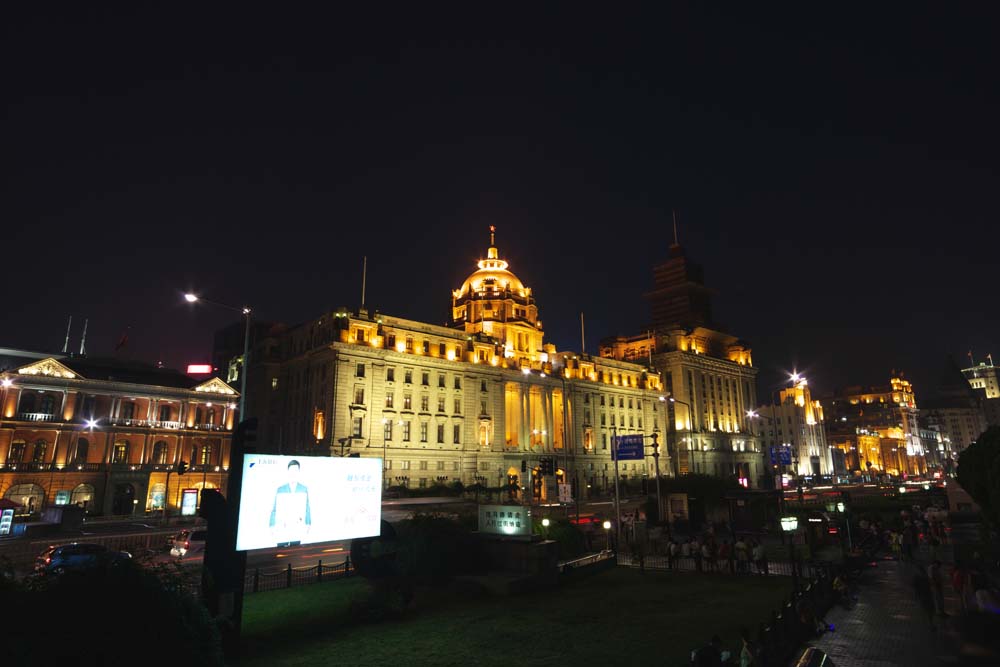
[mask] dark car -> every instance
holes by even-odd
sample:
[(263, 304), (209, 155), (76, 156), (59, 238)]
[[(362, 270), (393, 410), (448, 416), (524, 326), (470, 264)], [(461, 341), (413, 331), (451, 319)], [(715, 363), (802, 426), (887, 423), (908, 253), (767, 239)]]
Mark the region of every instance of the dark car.
[(36, 573), (60, 575), (69, 572), (77, 572), (95, 569), (104, 565), (117, 565), (132, 558), (128, 552), (112, 551), (100, 544), (73, 543), (64, 545), (52, 546), (40, 555), (36, 560), (35, 569)]

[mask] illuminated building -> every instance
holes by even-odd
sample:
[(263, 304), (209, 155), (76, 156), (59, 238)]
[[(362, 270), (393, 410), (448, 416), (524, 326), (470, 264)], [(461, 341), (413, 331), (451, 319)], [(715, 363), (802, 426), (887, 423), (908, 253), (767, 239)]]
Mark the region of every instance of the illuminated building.
[[(131, 362), (62, 356), (42, 358), (0, 374), (0, 484), (5, 496), (37, 512), (53, 505), (82, 504), (97, 514), (130, 514), (162, 508), (164, 502), (176, 509), (181, 488), (224, 487), (237, 392), (217, 378), (202, 382), (176, 372)], [(181, 460), (191, 463), (189, 473), (183, 476), (171, 475), (169, 490), (166, 486), (166, 470)]]
[(827, 444), (823, 411), (820, 401), (813, 399), (806, 378), (798, 377), (793, 382), (793, 386), (777, 392), (777, 404), (761, 406), (757, 411), (761, 421), (760, 435), (765, 452), (770, 452), (772, 447), (791, 447), (792, 468), (786, 468), (786, 473), (805, 477), (833, 475), (835, 471), (832, 450)]
[(894, 372), (889, 385), (870, 387), (852, 386), (839, 391), (833, 396), (821, 400), (826, 419), (828, 443), (842, 452), (847, 472), (865, 475), (886, 474), (896, 476), (926, 473), (924, 445), (919, 433), (918, 410), (912, 385), (902, 374)]
[(995, 376), (989, 372), (992, 367), (976, 367), (977, 377), (970, 378), (970, 374), (965, 370), (960, 371), (954, 360), (949, 359), (945, 369), (930, 400), (925, 402), (923, 411), (939, 426), (943, 435), (947, 437), (955, 454), (959, 456), (964, 449), (975, 442), (988, 425), (984, 404), (987, 403), (991, 385), (995, 386)]
[[(554, 500), (557, 483), (570, 482), (584, 494), (605, 493), (614, 480), (610, 438), (615, 435), (664, 433), (666, 411), (660, 374), (638, 364), (561, 351), (546, 342), (534, 295), (510, 270), (495, 244), (492, 230), (490, 246), (474, 272), (451, 294), (452, 326), (434, 325), (364, 310), (340, 309), (259, 341), (251, 358), (250, 411), (259, 418), (261, 450), (275, 452), (384, 458), (385, 484), (421, 487), (458, 482), (495, 487), (514, 482), (538, 500)], [(653, 458), (620, 462), (620, 476), (634, 484), (653, 473)], [(555, 458), (556, 476), (529, 488), (529, 471), (537, 468), (541, 457)], [(664, 475), (670, 466), (665, 452), (659, 461)]]
[(751, 349), (746, 342), (716, 329), (711, 316), (711, 291), (704, 286), (702, 269), (689, 261), (675, 237), (667, 261), (654, 268), (654, 288), (646, 295), (650, 304), (652, 324), (648, 333), (606, 338), (601, 342), (600, 355), (605, 358), (648, 363), (663, 375), (663, 384), (673, 401), (669, 401), (671, 430), (669, 446), (675, 474), (698, 473), (736, 479), (747, 485), (759, 486), (765, 471), (758, 440), (748, 413), (756, 408), (756, 370), (752, 365)]
[(970, 368), (963, 369), (962, 373), (971, 386), (980, 396), (987, 424), (1000, 426), (1000, 384), (997, 369), (993, 364), (991, 355), (987, 355), (988, 362), (981, 362), (977, 365)]

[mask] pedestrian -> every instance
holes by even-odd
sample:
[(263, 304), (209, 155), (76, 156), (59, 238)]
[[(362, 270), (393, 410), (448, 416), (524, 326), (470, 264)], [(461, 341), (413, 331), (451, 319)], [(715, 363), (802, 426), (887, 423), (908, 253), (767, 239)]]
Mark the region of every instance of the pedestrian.
[(934, 597), (931, 589), (931, 585), (926, 573), (923, 568), (917, 567), (914, 571), (912, 583), (916, 597), (927, 618), (932, 630), (935, 629), (934, 624)]
[(707, 645), (697, 650), (692, 661), (696, 667), (722, 667), (723, 663), (722, 641), (718, 635), (715, 635)]
[(673, 569), (675, 565), (679, 552), (679, 547), (677, 543), (672, 538), (668, 544), (667, 554), (668, 556), (668, 568)]
[(680, 547), (680, 554), (681, 558), (688, 558), (690, 555), (690, 549), (691, 545), (690, 541), (683, 541)]
[(970, 584), (970, 573), (962, 562), (956, 562), (953, 567), (951, 578), (951, 583), (960, 601), (962, 612), (968, 611), (969, 605), (968, 600)]
[(734, 548), (736, 559), (736, 566), (737, 573), (744, 574), (747, 568), (748, 560), (747, 545), (743, 540), (743, 538), (738, 538), (737, 542), (735, 543)]
[(692, 555), (694, 559), (695, 569), (698, 572), (702, 572), (702, 559), (703, 555), (702, 548), (696, 540), (692, 541), (691, 549)]
[(702, 546), (702, 555), (707, 571), (715, 571), (716, 566), (714, 550), (710, 542), (706, 541)]
[(752, 551), (753, 560), (759, 574), (766, 575), (767, 573), (767, 563), (764, 546), (760, 543), (754, 540)]
[(750, 667), (756, 664), (755, 660), (757, 651), (755, 643), (750, 638), (750, 632), (745, 626), (741, 630), (741, 647), (739, 655), (739, 667)]
[(947, 615), (945, 611), (943, 586), (944, 582), (944, 577), (941, 565), (941, 561), (934, 559), (927, 569), (927, 572), (933, 599), (935, 610), (938, 615), (943, 617)]
[(733, 571), (732, 549), (728, 540), (725, 540), (719, 548), (718, 555), (718, 560), (725, 564), (728, 572), (732, 575)]

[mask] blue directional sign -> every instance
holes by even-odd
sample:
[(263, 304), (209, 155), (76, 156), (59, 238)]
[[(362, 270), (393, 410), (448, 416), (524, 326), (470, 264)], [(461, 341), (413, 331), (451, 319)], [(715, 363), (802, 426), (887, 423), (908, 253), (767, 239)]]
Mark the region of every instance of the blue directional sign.
[(784, 465), (792, 465), (791, 448), (787, 446), (781, 446), (779, 447), (769, 447), (770, 461), (772, 465), (778, 465), (779, 462)]
[(616, 439), (616, 456), (617, 460), (641, 460), (645, 458), (644, 453), (644, 435), (632, 435), (618, 436)]

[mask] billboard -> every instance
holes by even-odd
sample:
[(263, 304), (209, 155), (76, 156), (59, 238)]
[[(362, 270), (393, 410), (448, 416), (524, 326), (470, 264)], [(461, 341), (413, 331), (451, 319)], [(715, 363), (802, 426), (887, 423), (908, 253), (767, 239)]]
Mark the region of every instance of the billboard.
[(241, 551), (375, 536), (380, 535), (382, 475), (382, 460), (374, 458), (343, 458), (246, 454), (244, 462), (236, 548)]
[(181, 503), (181, 516), (195, 516), (197, 512), (198, 499), (199, 493), (198, 489), (189, 488), (191, 489), (183, 489)]

